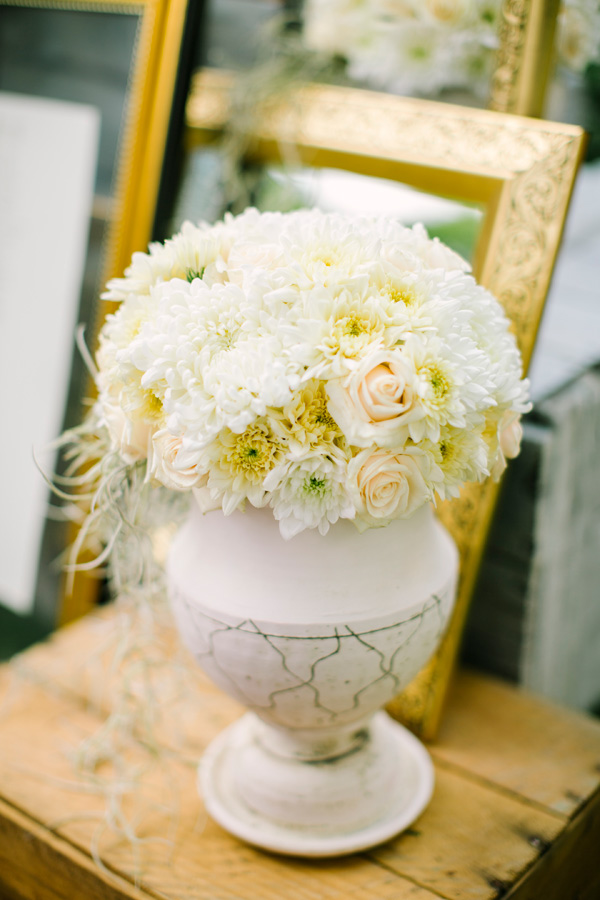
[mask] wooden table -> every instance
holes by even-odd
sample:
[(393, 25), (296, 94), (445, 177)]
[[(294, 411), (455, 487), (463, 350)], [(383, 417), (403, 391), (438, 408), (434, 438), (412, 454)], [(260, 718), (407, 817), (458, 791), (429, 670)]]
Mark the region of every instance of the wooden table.
[[(99, 827), (107, 807), (99, 791), (104, 778), (114, 786), (110, 762), (99, 763), (94, 779), (77, 775), (72, 754), (101, 749), (97, 732), (105, 719), (106, 685), (110, 685), (116, 616), (104, 613), (64, 629), (49, 642), (30, 649), (15, 664), (0, 671), (0, 897), (39, 900), (162, 898), (184, 900), (405, 900), (484, 900), (598, 900), (600, 893), (600, 722), (541, 702), (499, 682), (466, 671), (457, 675), (438, 741), (430, 747), (436, 768), (436, 787), (432, 803), (409, 831), (372, 851), (332, 861), (304, 861), (267, 854), (240, 843), (204, 816), (195, 788), (195, 763), (207, 741), (241, 713), (240, 709), (199, 674), (185, 677), (184, 688), (165, 705), (165, 717), (154, 729), (163, 752), (158, 756), (141, 736), (124, 742), (125, 779), (138, 767), (138, 785), (124, 801), (125, 813), (138, 819), (138, 833), (149, 838), (136, 856), (131, 843), (115, 830)], [(156, 664), (154, 687), (166, 690), (168, 670)], [(139, 694), (141, 670), (129, 669), (140, 677), (130, 679), (131, 704)], [(94, 861), (92, 847), (101, 854), (103, 868)], [(178, 816), (164, 808), (177, 800)]]

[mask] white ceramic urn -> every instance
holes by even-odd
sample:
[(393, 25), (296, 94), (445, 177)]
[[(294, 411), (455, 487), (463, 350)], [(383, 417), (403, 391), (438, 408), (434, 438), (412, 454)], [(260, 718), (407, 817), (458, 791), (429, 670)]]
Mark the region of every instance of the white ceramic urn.
[(350, 521), (338, 521), (325, 536), (308, 529), (286, 542), (270, 509), (249, 508), (225, 518), (219, 510), (203, 515), (196, 506), (172, 543), (168, 564), (169, 592), (181, 638), (213, 681), (251, 710), (210, 744), (200, 765), (200, 789), (210, 814), (233, 834), (267, 849), (307, 856), (327, 856), (348, 853), (380, 843), (410, 825), (428, 803), (433, 787), (433, 769), (423, 744), (380, 709), (407, 685), (437, 648), (454, 603), (458, 564), (456, 546), (427, 505), (411, 517), (360, 533)]

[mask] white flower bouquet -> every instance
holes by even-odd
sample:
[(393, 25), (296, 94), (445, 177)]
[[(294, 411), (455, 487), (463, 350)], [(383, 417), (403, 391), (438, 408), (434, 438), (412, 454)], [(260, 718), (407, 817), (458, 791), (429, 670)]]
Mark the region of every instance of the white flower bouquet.
[[(303, 39), (307, 49), (341, 56), (345, 59), (350, 78), (377, 88), (408, 95), (434, 96), (444, 89), (465, 90), (483, 98), (487, 95), (497, 47), (501, 0), (305, 0), (303, 11)], [(557, 27), (557, 62), (569, 69), (581, 72), (600, 53), (600, 6), (597, 0), (562, 0)]]
[(135, 255), (123, 278), (112, 280), (104, 297), (120, 304), (101, 329), (96, 375), (98, 395), (86, 429), (100, 436), (121, 469), (143, 472), (143, 484), (166, 488), (169, 494), (193, 491), (203, 511), (220, 508), (228, 515), (249, 505), (271, 507), (285, 539), (311, 527), (324, 534), (340, 518), (352, 519), (360, 530), (409, 516), (428, 501), (457, 495), (462, 483), (498, 475), (520, 446), (519, 414), (528, 409), (527, 383), (521, 379), (521, 358), (500, 303), (473, 279), (464, 260), (419, 227), (406, 228), (393, 221), (307, 211), (262, 214), (252, 209), (212, 226), (185, 224), (178, 236)]

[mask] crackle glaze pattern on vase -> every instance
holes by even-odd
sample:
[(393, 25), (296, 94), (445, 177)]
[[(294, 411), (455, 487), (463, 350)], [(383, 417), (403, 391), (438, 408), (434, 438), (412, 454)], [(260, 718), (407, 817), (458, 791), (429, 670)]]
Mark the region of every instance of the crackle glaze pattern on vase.
[(204, 670), (219, 686), (267, 722), (294, 729), (336, 727), (355, 722), (384, 705), (408, 684), (434, 651), (444, 631), (454, 600), (457, 560), (454, 544), (428, 507), (411, 518), (360, 534), (350, 522), (337, 523), (326, 536), (307, 531), (285, 542), (269, 509), (255, 509), (226, 518), (219, 513), (201, 514), (196, 508), (174, 541), (169, 562), (170, 599), (181, 636)]
[(215, 683), (266, 721), (293, 728), (310, 728), (351, 723), (383, 705), (405, 687), (435, 649), (444, 630), (453, 598), (454, 585), (451, 579), (440, 591), (426, 598), (419, 610), (404, 616), (393, 614), (387, 618), (361, 622), (295, 626), (209, 613), (177, 587), (172, 590), (172, 599), (179, 628), (198, 662)]

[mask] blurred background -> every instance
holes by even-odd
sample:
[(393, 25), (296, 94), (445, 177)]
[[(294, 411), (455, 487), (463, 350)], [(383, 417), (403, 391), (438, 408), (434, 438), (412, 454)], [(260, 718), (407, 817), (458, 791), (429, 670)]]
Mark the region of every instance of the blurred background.
[[(63, 616), (62, 553), (68, 533), (32, 456), (48, 474), (57, 466), (52, 440), (79, 421), (89, 383), (80, 354), (74, 350), (74, 332), (80, 321), (93, 333), (115, 193), (141, 24), (133, 15), (38, 8), (0, 1), (0, 391), (6, 434), (1, 458), (5, 475), (0, 516), (0, 658), (6, 659), (54, 629)], [(593, 0), (547, 5), (554, 10), (550, 73), (542, 111), (545, 118), (582, 125), (589, 134), (585, 163), (580, 170), (530, 373), (534, 408), (525, 421), (523, 450), (506, 473), (462, 648), (465, 661), (572, 706), (597, 711), (600, 701), (600, 480), (597, 470), (600, 434), (600, 5)], [(188, 12), (153, 230), (155, 240), (170, 236), (186, 219), (211, 221), (250, 203), (267, 210), (308, 206), (394, 216), (408, 225), (418, 221), (468, 259), (472, 254), (482, 220), (482, 209), (418, 192), (394, 182), (339, 171), (302, 169), (292, 157), (280, 166), (254, 170), (243, 163), (243, 134), (232, 132), (224, 149), (187, 147), (182, 128), (190, 74), (203, 65), (237, 71), (238, 110), (306, 81), (319, 80), (475, 106), (488, 106), (500, 40), (500, 0), (389, 2), (382, 0), (309, 0), (282, 4), (269, 0), (206, 0)]]

